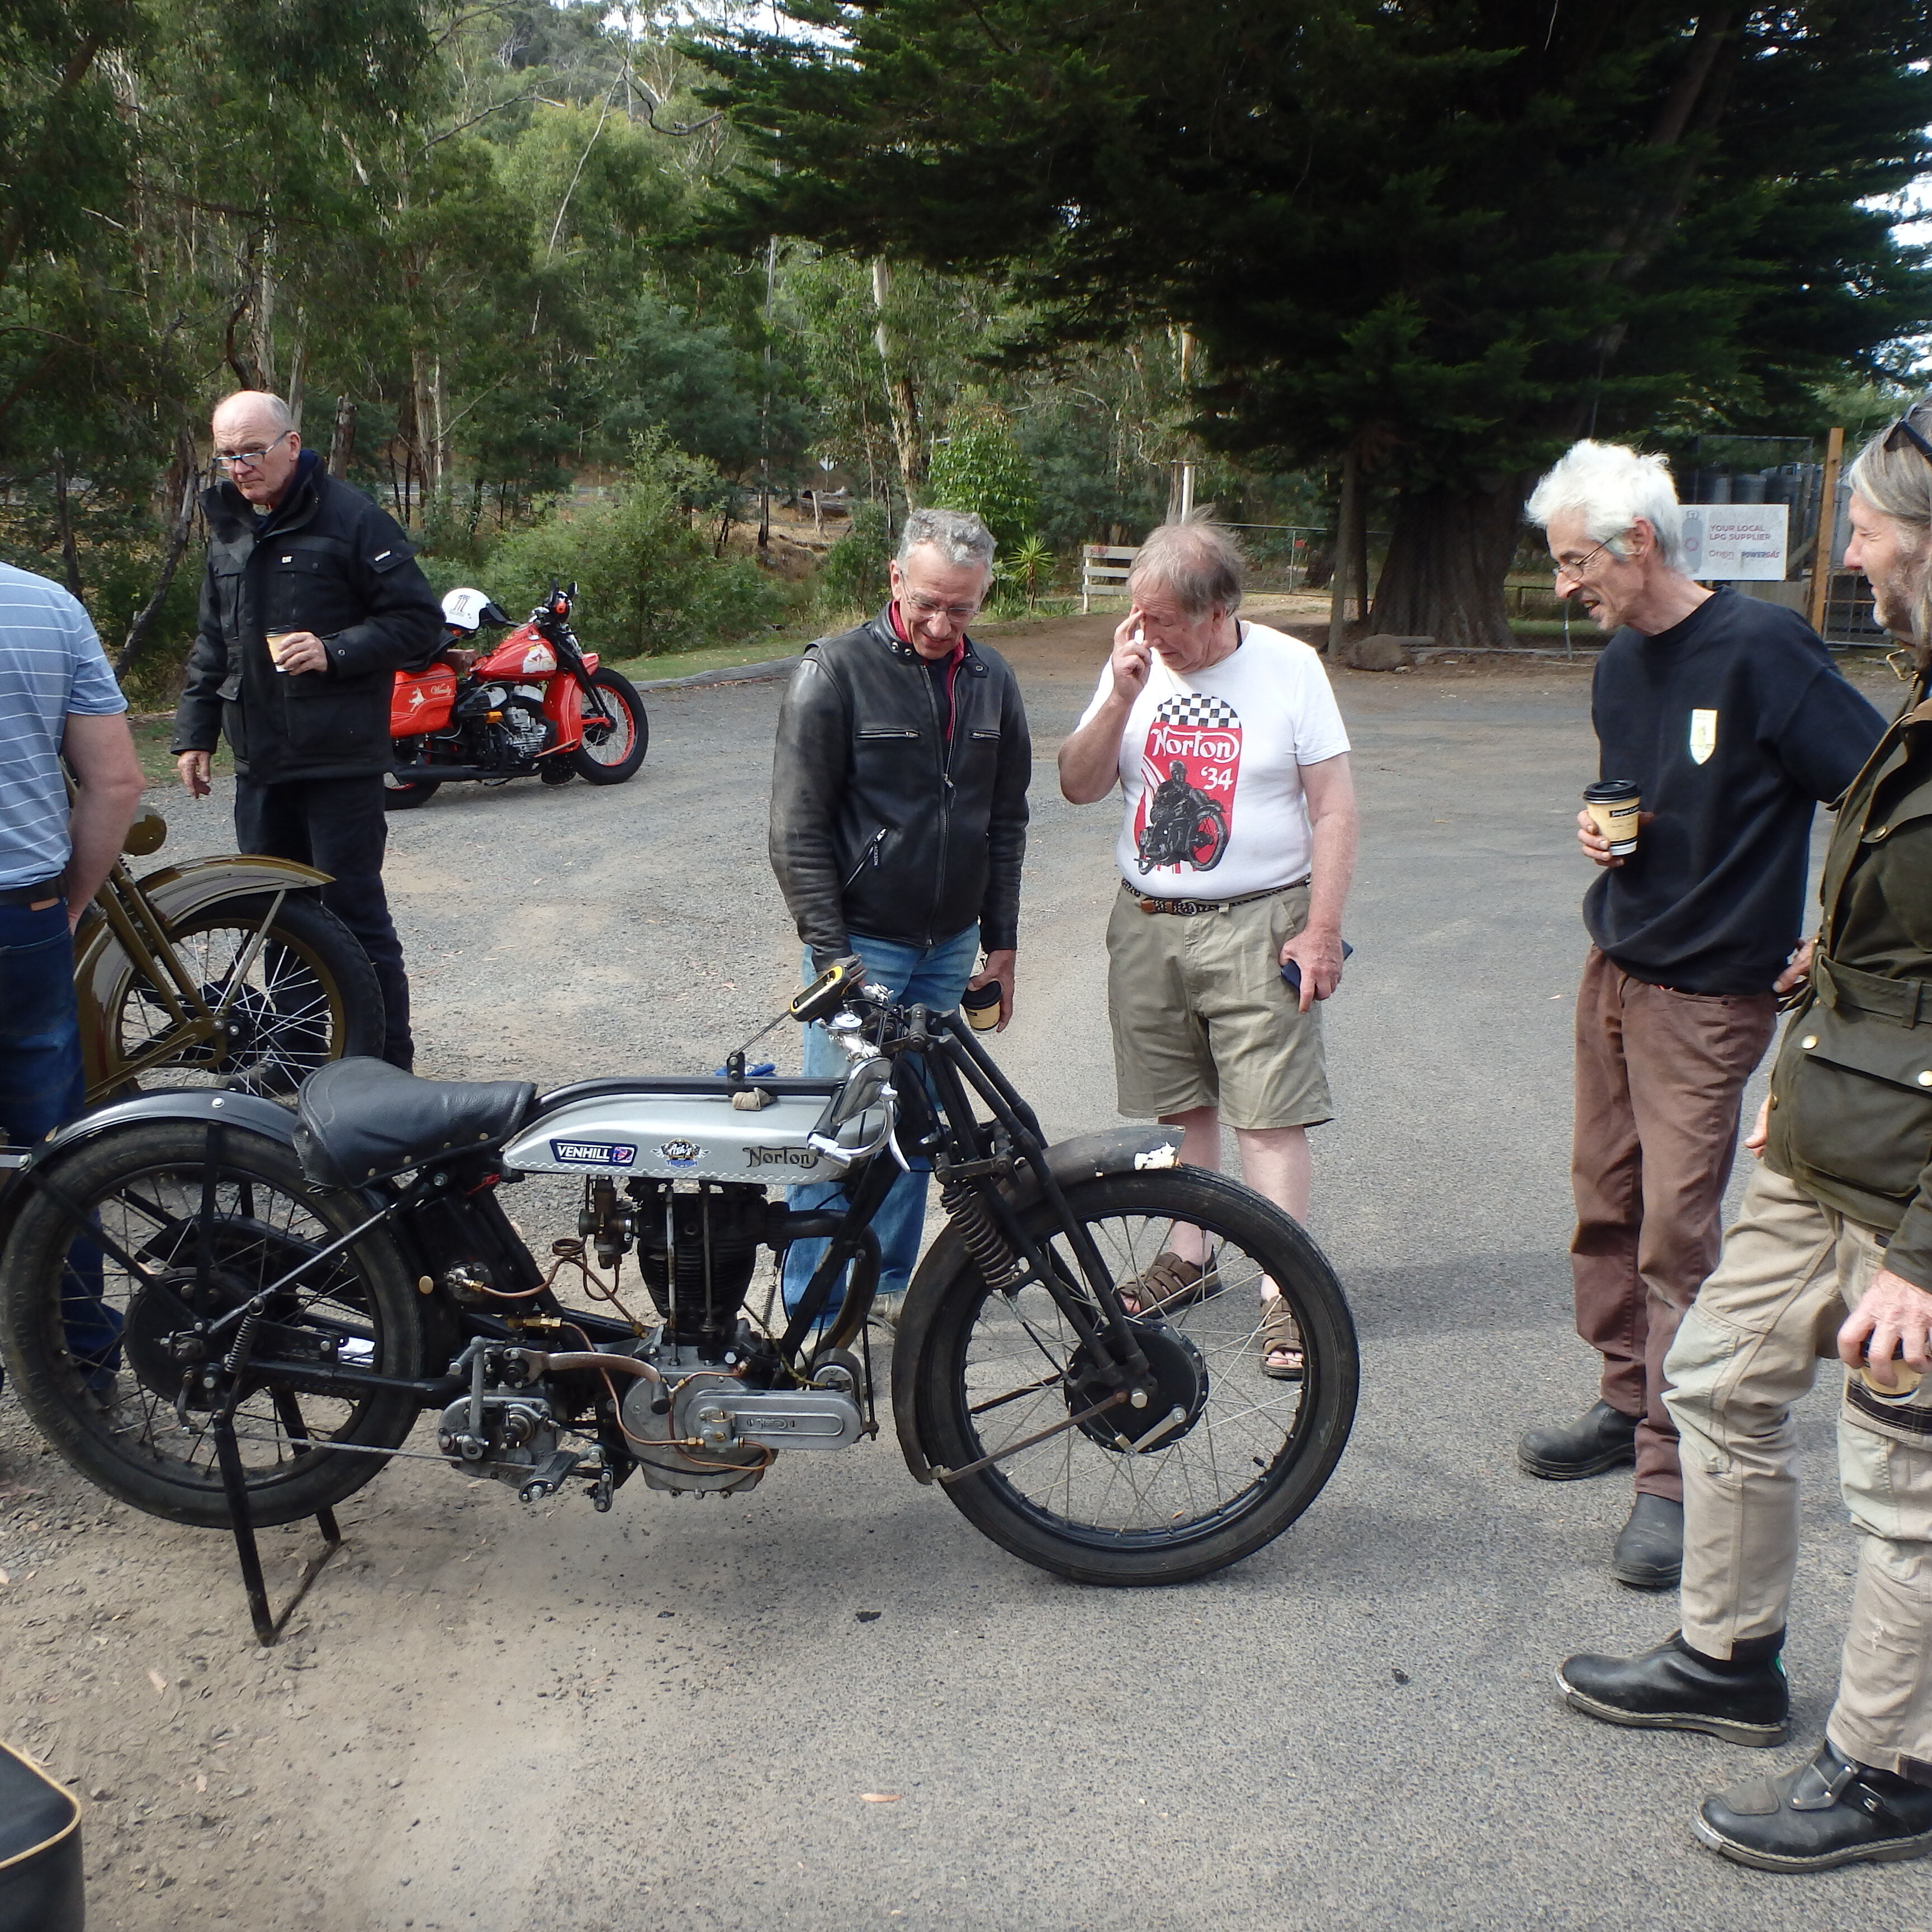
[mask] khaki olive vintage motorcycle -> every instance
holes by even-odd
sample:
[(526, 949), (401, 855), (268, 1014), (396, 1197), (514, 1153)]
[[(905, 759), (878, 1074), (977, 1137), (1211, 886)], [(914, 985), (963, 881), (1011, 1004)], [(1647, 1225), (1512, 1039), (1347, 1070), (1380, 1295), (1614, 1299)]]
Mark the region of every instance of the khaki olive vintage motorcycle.
[[(374, 970), (355, 935), (322, 904), (316, 890), (329, 875), (300, 864), (261, 855), (231, 855), (191, 860), (135, 878), (124, 860), (118, 860), (76, 932), (76, 980), (89, 1106), (160, 1088), (214, 1087), (277, 1098), (290, 1098), (307, 1074), (328, 1060), (381, 1052), (382, 1001)], [(137, 859), (154, 854), (166, 838), (166, 821), (151, 808), (138, 817), (124, 842), (123, 854)]]

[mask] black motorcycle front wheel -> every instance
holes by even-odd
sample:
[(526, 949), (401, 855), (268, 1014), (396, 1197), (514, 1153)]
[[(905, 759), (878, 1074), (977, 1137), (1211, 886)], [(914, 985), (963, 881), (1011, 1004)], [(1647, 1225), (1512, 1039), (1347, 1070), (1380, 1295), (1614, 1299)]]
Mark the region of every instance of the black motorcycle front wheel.
[[(137, 1277), (32, 1180), (0, 1261), (0, 1343), (10, 1382), (43, 1436), (83, 1476), (129, 1505), (178, 1523), (219, 1527), (229, 1521), (207, 1408), (196, 1396), (178, 1343), (199, 1320), (212, 1326), (366, 1217), (356, 1198), (312, 1188), (288, 1148), (234, 1126), (212, 1130), (200, 1122), (160, 1120), (110, 1128), (48, 1163), (46, 1176), (86, 1221), (142, 1266)], [(255, 1522), (284, 1524), (340, 1502), (367, 1483), (409, 1433), (418, 1411), (412, 1399), (386, 1391), (353, 1399), (302, 1394), (258, 1382), (238, 1404), (233, 1420)], [(412, 1294), (395, 1249), (379, 1231), (345, 1250), (274, 1298), (256, 1355), (306, 1357), (404, 1378), (417, 1375), (422, 1344)], [(232, 1342), (233, 1323), (216, 1331)]]
[[(1339, 1284), (1321, 1251), (1291, 1217), (1248, 1190), (1198, 1168), (1103, 1176), (1066, 1189), (1066, 1198), (1118, 1287), (1132, 1282), (1165, 1250), (1190, 1247), (1210, 1257), (1196, 1298), (1136, 1322), (1157, 1387), (1152, 1400), (1061, 1427), (1106, 1394), (1076, 1327), (1043, 1282), (1028, 1280), (1010, 1293), (991, 1290), (970, 1264), (954, 1281), (930, 1332), (916, 1376), (919, 1433), (930, 1462), (956, 1471), (995, 1456), (1000, 1460), (945, 1486), (968, 1520), (1004, 1549), (1054, 1574), (1089, 1584), (1138, 1586), (1183, 1582), (1213, 1573), (1257, 1551), (1290, 1526), (1319, 1494), (1346, 1444), (1356, 1405), (1360, 1368), (1353, 1324)], [(1263, 1281), (1276, 1286), (1300, 1328), (1304, 1361), (1300, 1382), (1273, 1379), (1262, 1372)], [(1070, 1244), (1043, 1204), (1027, 1217), (1028, 1233), (1047, 1245), (1062, 1282), (1084, 1282)]]
[(635, 686), (620, 674), (602, 665), (590, 675), (600, 700), (610, 715), (607, 719), (595, 716), (586, 699), (584, 710), (582, 743), (568, 754), (574, 771), (593, 784), (614, 784), (626, 782), (641, 767), (649, 744), (649, 724), (644, 706)]

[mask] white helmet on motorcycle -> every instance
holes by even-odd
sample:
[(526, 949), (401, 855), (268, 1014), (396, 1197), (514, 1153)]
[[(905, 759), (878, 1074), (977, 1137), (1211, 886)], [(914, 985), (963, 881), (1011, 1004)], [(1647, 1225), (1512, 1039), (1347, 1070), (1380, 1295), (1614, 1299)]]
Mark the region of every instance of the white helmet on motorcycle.
[(458, 587), (448, 592), (441, 602), (446, 625), (452, 631), (472, 636), (484, 626), (499, 626), (508, 625), (513, 621), (485, 592), (471, 587)]

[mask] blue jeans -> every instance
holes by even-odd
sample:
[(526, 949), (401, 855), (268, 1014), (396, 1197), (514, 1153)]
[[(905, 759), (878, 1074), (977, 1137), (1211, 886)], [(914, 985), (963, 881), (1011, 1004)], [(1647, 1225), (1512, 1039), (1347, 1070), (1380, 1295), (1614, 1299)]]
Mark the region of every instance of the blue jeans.
[[(898, 1005), (921, 1004), (937, 1012), (956, 1008), (977, 962), (980, 934), (976, 924), (928, 949), (854, 933), (849, 935), (851, 948), (864, 961), (866, 982), (885, 985)], [(902, 1294), (917, 1260), (925, 1216), (929, 1165), (920, 1158), (911, 1173), (901, 1172), (871, 1224), (880, 1246), (880, 1294)], [(782, 1293), (788, 1310), (795, 1309), (827, 1246), (817, 1240), (796, 1243), (787, 1254)], [(843, 1078), (852, 1064), (815, 1023), (806, 1029), (804, 1071), (808, 1078)], [(796, 1211), (847, 1205), (842, 1186), (822, 1182), (789, 1190), (788, 1204)], [(826, 1305), (828, 1316), (842, 1301), (842, 1282)], [(808, 980), (814, 972), (808, 952), (802, 970)], [(892, 1160), (890, 1150), (882, 1150), (878, 1160)]]
[[(37, 1142), (84, 1110), (85, 1082), (74, 985), (74, 956), (64, 901), (38, 911), (23, 905), (0, 905), (0, 1137), (17, 1145)], [(122, 1321), (101, 1300), (101, 1257), (93, 1244), (81, 1240), (71, 1250), (63, 1281), (63, 1310), (68, 1342), (76, 1355), (93, 1365), (97, 1383), (111, 1384)]]

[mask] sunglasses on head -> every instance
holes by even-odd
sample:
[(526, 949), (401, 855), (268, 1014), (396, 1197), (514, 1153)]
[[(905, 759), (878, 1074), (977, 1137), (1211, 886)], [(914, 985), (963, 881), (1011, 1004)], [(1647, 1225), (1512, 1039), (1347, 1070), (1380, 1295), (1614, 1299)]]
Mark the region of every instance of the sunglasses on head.
[(1927, 403), (1916, 404), (1899, 418), (1887, 434), (1882, 446), (1886, 453), (1893, 453), (1904, 442), (1909, 442), (1928, 462), (1932, 462), (1932, 442), (1912, 424), (1912, 417), (1929, 407)]

